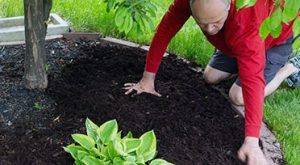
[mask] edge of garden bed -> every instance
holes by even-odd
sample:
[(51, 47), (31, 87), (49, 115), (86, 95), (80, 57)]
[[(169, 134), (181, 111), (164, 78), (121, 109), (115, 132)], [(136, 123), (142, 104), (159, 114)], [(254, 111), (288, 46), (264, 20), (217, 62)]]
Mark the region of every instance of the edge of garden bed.
[[(9, 42), (0, 42), (0, 46), (7, 46), (20, 45), (25, 44), (25, 41), (11, 41)], [(59, 39), (65, 37), (62, 35), (49, 35), (51, 36), (46, 36), (46, 39), (47, 41), (52, 40)]]
[[(269, 128), (265, 122), (263, 122), (262, 125), (260, 132), (260, 140), (263, 147), (263, 151), (269, 164), (272, 165), (282, 165), (284, 160), (280, 144), (275, 136)], [(244, 118), (245, 117), (244, 108), (243, 106), (237, 106), (233, 104), (231, 104), (231, 109), (238, 113), (238, 114)], [(228, 95), (225, 92), (225, 91), (216, 86), (212, 86), (215, 90), (219, 91), (227, 100), (230, 100)]]

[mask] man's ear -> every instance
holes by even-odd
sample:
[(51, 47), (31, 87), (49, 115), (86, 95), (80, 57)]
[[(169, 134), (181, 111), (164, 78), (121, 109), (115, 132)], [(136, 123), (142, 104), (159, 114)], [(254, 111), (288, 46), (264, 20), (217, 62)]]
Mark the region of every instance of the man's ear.
[(231, 0), (227, 0), (228, 2), (228, 4), (226, 5), (228, 5), (226, 10), (229, 11), (231, 7)]

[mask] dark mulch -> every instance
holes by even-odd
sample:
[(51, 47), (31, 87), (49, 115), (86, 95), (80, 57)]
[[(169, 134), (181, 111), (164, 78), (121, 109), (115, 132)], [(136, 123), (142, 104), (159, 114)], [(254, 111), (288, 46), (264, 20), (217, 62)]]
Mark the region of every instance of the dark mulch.
[[(104, 122), (111, 119), (117, 119), (120, 127), (124, 132), (132, 131), (136, 137), (149, 130), (154, 130), (158, 140), (158, 156), (176, 164), (186, 165), (201, 164), (239, 164), (235, 155), (243, 140), (243, 119), (233, 112), (228, 101), (218, 92), (204, 82), (201, 74), (190, 69), (195, 64), (188, 64), (172, 55), (164, 59), (157, 76), (156, 87), (163, 96), (159, 98), (148, 94), (125, 96), (122, 87), (125, 82), (135, 82), (139, 80), (143, 71), (146, 52), (142, 50), (117, 45), (101, 41), (92, 41), (82, 40), (74, 42), (72, 41), (58, 40), (47, 43), (49, 74), (49, 86), (46, 92), (38, 91), (27, 91), (22, 85), (24, 46), (18, 46), (0, 47), (0, 156), (0, 164), (72, 164), (72, 159), (65, 153), (61, 147), (73, 142), (70, 137), (71, 133), (85, 132), (84, 123), (87, 116), (99, 125)], [(32, 107), (37, 102), (43, 106), (41, 110)]]

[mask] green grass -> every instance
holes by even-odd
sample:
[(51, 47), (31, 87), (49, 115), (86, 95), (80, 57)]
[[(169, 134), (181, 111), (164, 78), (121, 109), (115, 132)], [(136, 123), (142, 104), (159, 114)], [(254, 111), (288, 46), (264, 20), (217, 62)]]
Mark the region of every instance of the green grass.
[(23, 0), (0, 0), (0, 18), (3, 17), (10, 17), (23, 15)]
[(281, 143), (283, 150), (285, 159), (287, 164), (294, 165), (300, 165), (300, 89), (291, 90), (291, 89), (287, 87), (283, 87), (279, 90), (278, 90), (273, 94), (267, 98), (265, 106), (265, 119)]
[[(275, 133), (281, 143), (284, 153), (284, 157), (288, 164), (293, 165), (300, 164), (300, 89), (294, 90), (286, 88), (280, 88), (277, 92), (266, 99), (265, 112), (265, 120)], [(132, 30), (126, 38), (124, 34), (118, 32), (113, 20), (113, 13), (106, 13), (105, 6), (101, 0), (54, 0), (53, 8), (52, 12), (58, 13), (60, 15), (66, 20), (71, 23), (72, 28), (76, 31), (94, 32), (98, 32), (106, 36), (111, 36), (125, 39), (144, 44), (149, 44), (153, 36), (153, 32), (147, 32), (140, 34)], [(206, 40), (193, 20), (191, 18), (171, 42), (168, 48), (168, 51), (183, 56), (200, 64), (205, 67), (212, 53), (213, 48)], [(23, 15), (23, 4), (22, 0), (0, 0), (0, 17), (6, 17)], [(160, 6), (155, 22), (156, 26), (172, 1), (174, 0), (155, 0)]]

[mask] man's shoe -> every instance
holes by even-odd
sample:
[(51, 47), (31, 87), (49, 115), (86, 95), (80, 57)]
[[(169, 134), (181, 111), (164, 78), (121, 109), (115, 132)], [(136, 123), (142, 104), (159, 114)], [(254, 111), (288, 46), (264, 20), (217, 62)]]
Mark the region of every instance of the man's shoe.
[(289, 86), (293, 88), (300, 87), (300, 71), (299, 71), (295, 73), (294, 73), (287, 78), (286, 81)]
[(298, 68), (299, 71), (294, 73), (288, 77), (286, 81), (287, 81), (288, 85), (293, 88), (300, 87), (300, 54), (298, 55), (297, 55), (290, 60), (291, 63), (297, 68)]

